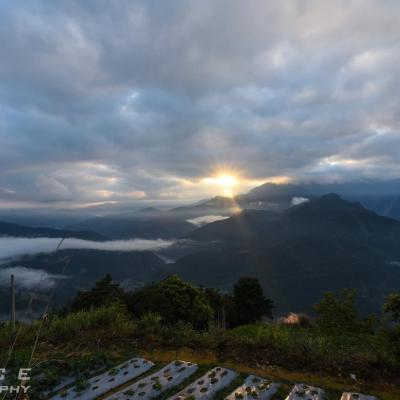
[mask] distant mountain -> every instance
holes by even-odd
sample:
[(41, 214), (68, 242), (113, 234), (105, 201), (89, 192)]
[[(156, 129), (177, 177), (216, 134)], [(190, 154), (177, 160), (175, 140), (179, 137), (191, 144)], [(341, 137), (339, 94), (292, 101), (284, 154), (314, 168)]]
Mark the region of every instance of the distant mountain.
[[(51, 280), (60, 279), (56, 292), (54, 306), (61, 307), (71, 300), (78, 290), (87, 289), (94, 286), (95, 282), (108, 273), (112, 274), (113, 279), (130, 288), (139, 287), (151, 282), (160, 280), (166, 276), (165, 263), (154, 253), (146, 251), (113, 251), (78, 249), (68, 249), (49, 254), (45, 253), (22, 257), (9, 263), (0, 265), (0, 270), (15, 267), (22, 267), (27, 268), (27, 276), (34, 277), (32, 270), (36, 270), (41, 275), (44, 269), (49, 275)], [(16, 274), (16, 282), (20, 299), (26, 298), (28, 293), (33, 289), (28, 287), (27, 280), (23, 275)], [(47, 289), (43, 291), (42, 297), (46, 299), (45, 293), (48, 293), (52, 286), (47, 278), (43, 283)], [(0, 302), (0, 315), (8, 311), (8, 302)], [(0, 297), (8, 300), (9, 292), (8, 288), (1, 290), (0, 284)], [(21, 299), (18, 309), (24, 309)], [(35, 302), (37, 308), (41, 303)], [(59, 278), (51, 278), (53, 275)], [(23, 287), (18, 286), (23, 283)]]
[(172, 209), (167, 212), (172, 215), (174, 214), (178, 217), (183, 217), (187, 219), (191, 218), (195, 218), (201, 216), (217, 214), (222, 215), (231, 215), (241, 209), (234, 198), (225, 197), (221, 196), (215, 196), (213, 198), (189, 205), (177, 207)]
[(312, 199), (330, 193), (337, 193), (345, 199), (349, 201), (356, 201), (361, 202), (364, 206), (385, 216), (393, 218), (400, 219), (400, 180), (389, 180), (385, 181), (369, 180), (362, 180), (339, 183), (292, 183), (282, 184), (266, 183), (255, 188), (243, 195), (236, 196), (235, 201), (243, 208), (250, 208), (276, 210), (281, 210), (291, 206), (296, 202), (296, 199)]
[(268, 295), (274, 299), (279, 313), (294, 311), (312, 311), (312, 305), (320, 299), (324, 291), (353, 287), (358, 289), (361, 299), (360, 304), (362, 311), (367, 312), (380, 310), (386, 293), (400, 290), (400, 249), (398, 245), (400, 241), (400, 222), (378, 215), (374, 212), (366, 209), (359, 203), (352, 203), (345, 201), (337, 195), (329, 194), (278, 213), (261, 210), (246, 210), (227, 219), (209, 224), (192, 232), (189, 238), (202, 241), (221, 241), (225, 243), (225, 249), (218, 251), (204, 251), (200, 253), (183, 257), (175, 264), (168, 265), (172, 271), (193, 282), (204, 285), (227, 287), (233, 284), (238, 277), (245, 275), (258, 277)]
[(135, 212), (91, 218), (79, 223), (68, 227), (75, 230), (94, 230), (112, 239), (125, 239), (134, 238), (157, 239), (157, 238), (166, 239), (177, 238), (185, 235), (189, 232), (194, 229), (194, 225), (185, 220), (185, 216), (177, 216), (173, 213), (152, 208), (148, 208)]
[(24, 237), (35, 238), (39, 237), (58, 238), (75, 238), (94, 241), (103, 241), (108, 240), (106, 237), (92, 230), (78, 231), (36, 227), (31, 227), (5, 222), (0, 222), (0, 236)]
[(67, 227), (71, 229), (77, 230), (86, 229), (94, 230), (113, 239), (120, 239), (139, 238), (154, 239), (158, 238), (167, 239), (172, 239), (184, 237), (197, 227), (190, 220), (196, 218), (210, 215), (223, 216), (229, 216), (240, 209), (233, 199), (217, 196), (213, 198), (197, 203), (165, 210), (161, 210), (151, 207), (146, 208), (133, 212), (127, 212), (105, 216), (87, 219), (79, 223)]
[[(57, 275), (66, 267), (65, 274), (57, 291), (57, 305), (61, 306), (70, 299), (77, 290), (90, 287), (101, 277), (110, 271), (115, 280), (122, 282), (126, 287), (133, 288), (152, 281), (157, 281), (171, 273), (177, 273), (187, 280), (199, 284), (228, 290), (241, 276), (253, 276), (259, 278), (267, 295), (275, 301), (277, 315), (293, 311), (309, 312), (325, 291), (331, 290), (336, 291), (348, 287), (357, 289), (360, 297), (360, 309), (365, 313), (380, 310), (385, 297), (389, 292), (400, 291), (400, 222), (380, 215), (363, 207), (359, 202), (346, 201), (336, 194), (326, 194), (278, 212), (253, 209), (237, 212), (228, 218), (197, 228), (190, 224), (181, 224), (185, 221), (179, 217), (173, 224), (170, 212), (148, 209), (129, 214), (133, 217), (125, 220), (121, 217), (105, 218), (111, 225), (110, 229), (124, 228), (127, 235), (150, 235), (146, 237), (162, 237), (157, 229), (164, 227), (163, 234), (184, 236), (187, 241), (181, 241), (162, 254), (167, 259), (180, 257), (177, 262), (167, 264), (152, 252), (131, 252), (84, 250), (64, 250), (51, 254), (40, 254), (24, 257), (9, 263), (0, 265), (0, 269), (21, 266), (36, 270), (45, 269), (50, 275)], [(122, 232), (112, 231), (115, 238), (123, 236)], [(154, 223), (146, 232), (146, 224), (153, 219)], [(180, 226), (185, 229), (170, 231)], [(3, 295), (7, 296), (7, 290), (3, 290)]]
[(171, 210), (186, 213), (193, 219), (192, 215), (197, 216), (208, 214), (231, 215), (241, 209), (251, 209), (277, 211), (281, 211), (302, 201), (316, 198), (331, 193), (337, 193), (346, 200), (360, 202), (366, 207), (382, 215), (400, 220), (400, 180), (379, 181), (373, 180), (362, 180), (340, 183), (322, 183), (304, 182), (279, 184), (267, 182), (251, 190), (247, 193), (230, 198), (218, 196), (196, 204), (184, 206)]

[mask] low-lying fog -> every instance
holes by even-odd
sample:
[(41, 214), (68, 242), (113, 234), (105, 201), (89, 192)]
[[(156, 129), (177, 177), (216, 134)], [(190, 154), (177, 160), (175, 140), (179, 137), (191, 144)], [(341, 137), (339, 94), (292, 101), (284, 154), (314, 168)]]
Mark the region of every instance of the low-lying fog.
[(27, 268), (23, 266), (17, 266), (13, 267), (9, 267), (0, 269), (0, 288), (8, 288), (10, 283), (10, 276), (14, 274), (17, 289), (30, 289), (35, 288), (38, 290), (42, 290), (51, 289), (55, 284), (55, 279), (65, 279), (68, 277), (61, 275), (57, 275), (48, 273), (44, 270)]
[[(71, 238), (64, 240), (60, 248), (63, 249), (86, 249), (116, 251), (155, 251), (165, 249), (173, 245), (176, 241), (158, 239), (154, 240), (138, 239), (97, 242)], [(29, 255), (43, 252), (48, 253), (55, 251), (62, 238), (26, 238), (0, 237), (0, 260), (8, 259), (23, 255)]]
[(199, 227), (203, 226), (210, 223), (222, 220), (229, 218), (228, 216), (216, 215), (204, 215), (206, 216), (195, 217), (197, 218), (188, 219), (187, 222), (191, 223)]

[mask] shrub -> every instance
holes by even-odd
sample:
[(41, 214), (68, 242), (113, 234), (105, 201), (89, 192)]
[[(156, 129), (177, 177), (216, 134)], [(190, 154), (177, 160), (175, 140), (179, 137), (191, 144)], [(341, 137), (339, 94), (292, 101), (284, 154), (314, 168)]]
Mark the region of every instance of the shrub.
[(162, 317), (157, 313), (150, 312), (145, 314), (139, 319), (138, 324), (138, 330), (139, 330), (141, 334), (156, 334), (160, 332), (161, 326)]

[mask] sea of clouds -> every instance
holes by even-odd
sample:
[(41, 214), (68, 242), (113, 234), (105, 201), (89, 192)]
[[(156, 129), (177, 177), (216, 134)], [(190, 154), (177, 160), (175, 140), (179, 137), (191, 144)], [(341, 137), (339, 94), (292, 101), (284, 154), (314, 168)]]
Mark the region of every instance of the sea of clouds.
[[(83, 240), (72, 238), (68, 238), (63, 241), (60, 249), (88, 249), (114, 251), (155, 251), (167, 248), (173, 245), (176, 241), (158, 239), (152, 240), (142, 239), (120, 240), (100, 242)], [(49, 253), (55, 251), (62, 238), (26, 238), (0, 237), (0, 260), (13, 258), (24, 255), (30, 255), (44, 252)]]
[(221, 220), (227, 219), (228, 218), (227, 216), (217, 215), (205, 215), (207, 216), (202, 216), (191, 219), (188, 219), (187, 222), (191, 223), (199, 227), (203, 226), (207, 224)]

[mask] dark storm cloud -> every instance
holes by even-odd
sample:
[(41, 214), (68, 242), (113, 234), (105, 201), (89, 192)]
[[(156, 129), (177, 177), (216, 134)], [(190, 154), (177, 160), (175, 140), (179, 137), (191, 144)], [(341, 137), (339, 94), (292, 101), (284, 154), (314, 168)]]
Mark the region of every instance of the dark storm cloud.
[(206, 189), (195, 185), (198, 179), (208, 175), (219, 165), (230, 165), (252, 180), (284, 175), (295, 178), (342, 179), (362, 176), (381, 178), (398, 176), (400, 118), (398, 92), (400, 77), (398, 62), (400, 55), (399, 3), (395, 1), (252, 1), (229, 0), (113, 1), (5, 1), (0, 2), (0, 198), (4, 205), (24, 202), (81, 204), (94, 202), (145, 199), (176, 199), (182, 197), (203, 197)]

